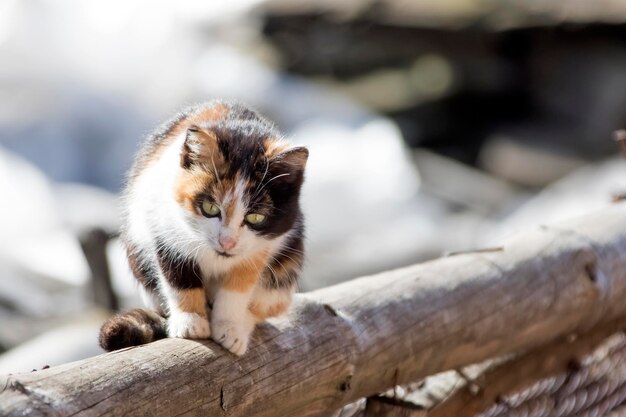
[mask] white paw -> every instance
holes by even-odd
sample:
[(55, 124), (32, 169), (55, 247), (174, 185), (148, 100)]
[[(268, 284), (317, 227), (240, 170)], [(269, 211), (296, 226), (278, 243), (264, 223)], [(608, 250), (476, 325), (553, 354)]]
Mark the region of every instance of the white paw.
[(225, 348), (236, 355), (241, 356), (247, 351), (249, 339), (253, 330), (248, 327), (232, 321), (224, 320), (212, 322), (211, 327), (212, 329), (213, 339)]
[(169, 337), (177, 338), (200, 339), (208, 339), (211, 335), (208, 319), (205, 317), (194, 313), (178, 312), (169, 316), (167, 324)]

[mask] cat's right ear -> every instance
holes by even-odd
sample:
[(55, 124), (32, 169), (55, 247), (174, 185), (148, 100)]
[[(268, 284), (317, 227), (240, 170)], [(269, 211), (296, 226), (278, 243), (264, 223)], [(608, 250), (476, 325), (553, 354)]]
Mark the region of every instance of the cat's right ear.
[(198, 127), (194, 125), (187, 128), (185, 140), (181, 152), (181, 167), (185, 169), (189, 169), (196, 165), (211, 164), (215, 167), (221, 163), (223, 159), (219, 150), (217, 139), (214, 133)]

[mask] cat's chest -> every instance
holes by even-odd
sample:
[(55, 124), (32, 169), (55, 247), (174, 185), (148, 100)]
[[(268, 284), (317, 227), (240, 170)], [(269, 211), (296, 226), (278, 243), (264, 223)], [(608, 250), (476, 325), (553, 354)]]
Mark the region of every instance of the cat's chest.
[(234, 260), (224, 259), (209, 248), (206, 249), (199, 250), (195, 259), (202, 274), (202, 279), (207, 284), (218, 281), (224, 275), (235, 266)]

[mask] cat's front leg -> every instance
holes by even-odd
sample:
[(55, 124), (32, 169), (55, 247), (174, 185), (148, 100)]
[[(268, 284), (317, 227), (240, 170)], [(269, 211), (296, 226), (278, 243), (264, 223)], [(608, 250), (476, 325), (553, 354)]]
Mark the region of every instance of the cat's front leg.
[(167, 297), (168, 303), (169, 316), (167, 320), (167, 332), (169, 337), (196, 339), (207, 339), (211, 336), (210, 328), (205, 305), (205, 294), (203, 289), (191, 289), (187, 290), (178, 290), (174, 291)]
[(256, 285), (259, 279), (258, 271), (264, 262), (260, 261), (255, 265), (248, 265), (235, 268), (222, 278), (216, 291), (212, 310), (211, 325), (212, 338), (234, 354), (243, 355), (247, 350), (250, 337), (258, 321), (248, 308)]
[(209, 321), (207, 314), (206, 297), (199, 267), (192, 259), (178, 258), (163, 250), (158, 252), (159, 264), (161, 268), (162, 275), (159, 289), (164, 299), (168, 315), (167, 322), (167, 332), (169, 337), (196, 339), (207, 339), (211, 336)]
[(212, 315), (211, 324), (212, 338), (226, 349), (239, 356), (244, 354), (247, 350), (250, 337), (256, 325), (256, 321), (253, 315), (249, 312), (248, 307), (252, 292), (251, 290), (243, 292), (230, 290), (225, 288), (220, 288), (216, 294)]

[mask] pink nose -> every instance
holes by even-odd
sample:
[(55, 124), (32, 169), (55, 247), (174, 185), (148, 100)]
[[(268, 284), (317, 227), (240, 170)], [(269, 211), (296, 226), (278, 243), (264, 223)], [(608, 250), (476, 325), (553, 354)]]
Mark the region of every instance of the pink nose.
[(237, 242), (237, 240), (232, 237), (220, 237), (219, 239), (219, 243), (222, 248), (226, 251), (230, 251), (231, 250), (236, 246)]

